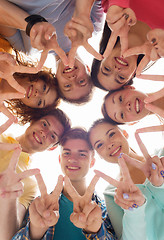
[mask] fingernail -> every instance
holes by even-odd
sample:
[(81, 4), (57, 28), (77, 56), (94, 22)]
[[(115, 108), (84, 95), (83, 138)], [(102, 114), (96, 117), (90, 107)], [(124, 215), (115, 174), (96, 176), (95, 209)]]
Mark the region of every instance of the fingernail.
[(122, 157), (123, 153), (119, 153), (121, 154), (118, 156), (118, 159)]
[(132, 206), (133, 208), (137, 208), (140, 207), (136, 204), (133, 204)]
[(126, 20), (129, 18), (129, 15), (125, 13), (123, 14)]
[(152, 164), (152, 169), (155, 170), (156, 168), (156, 166), (153, 162)]
[(130, 209), (128, 210), (133, 211), (133, 208), (131, 207), (128, 208)]
[(162, 170), (161, 169), (160, 173), (163, 178), (164, 178), (164, 171)]
[(131, 24), (132, 23), (132, 19), (130, 19), (128, 24)]
[(156, 42), (156, 38), (152, 38), (151, 41), (151, 43), (155, 43)]
[(123, 197), (124, 199), (128, 199), (129, 197), (129, 195), (125, 193), (123, 193)]

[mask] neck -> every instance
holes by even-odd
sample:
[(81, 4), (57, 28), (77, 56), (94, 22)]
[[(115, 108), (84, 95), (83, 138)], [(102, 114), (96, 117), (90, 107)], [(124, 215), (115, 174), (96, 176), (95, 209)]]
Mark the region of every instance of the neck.
[[(71, 183), (80, 196), (83, 196), (85, 193), (87, 188), (86, 184), (86, 180), (84, 177), (84, 179), (77, 181), (79, 180), (75, 181), (77, 180), (73, 181), (72, 179)], [(72, 199), (69, 195), (65, 187), (65, 185), (63, 189), (63, 193), (71, 202), (72, 200)]]
[(27, 142), (25, 138), (25, 135), (24, 134), (16, 138), (16, 139), (19, 143), (21, 145), (22, 151), (28, 153), (28, 154), (32, 154), (33, 152), (32, 153), (31, 148), (28, 148)]
[[(139, 169), (129, 164), (127, 164), (128, 169), (131, 177), (135, 185), (136, 184), (142, 184), (144, 183), (146, 178), (143, 172)], [(138, 155), (134, 152), (131, 150), (130, 149), (129, 157), (133, 158), (141, 162), (145, 162), (145, 161), (144, 157)], [(120, 179), (122, 179), (122, 175), (120, 171), (119, 178)]]

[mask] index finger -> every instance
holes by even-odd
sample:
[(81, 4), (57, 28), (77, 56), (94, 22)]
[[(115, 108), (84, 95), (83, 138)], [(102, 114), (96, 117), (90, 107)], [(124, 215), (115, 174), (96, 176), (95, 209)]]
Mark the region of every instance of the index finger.
[(150, 80), (157, 81), (164, 81), (164, 75), (154, 75), (140, 74), (142, 75), (138, 75), (135, 77), (142, 79)]
[(164, 110), (152, 104), (147, 104), (149, 103), (145, 104), (145, 108), (154, 113), (157, 114), (163, 118), (164, 118)]
[(13, 152), (10, 162), (8, 166), (8, 169), (10, 169), (14, 171), (16, 170), (16, 167), (19, 160), (19, 156), (21, 152), (21, 150), (18, 146), (18, 148), (16, 148)]
[(145, 104), (146, 103), (150, 103), (155, 101), (160, 98), (164, 97), (164, 88), (163, 88), (158, 91), (149, 95), (149, 96), (144, 99)]
[(138, 133), (136, 131), (135, 136), (135, 137), (140, 149), (143, 154), (143, 155), (145, 158), (147, 160), (151, 158), (147, 150), (140, 137)]
[(49, 50), (45, 49), (47, 50), (43, 50), (41, 54), (41, 55), (37, 68), (38, 71), (41, 70), (47, 58), (47, 57)]
[(95, 59), (96, 57), (96, 59), (101, 61), (103, 58), (103, 56), (94, 49), (90, 44), (86, 42), (83, 46), (84, 46), (84, 47), (88, 52), (94, 56)]
[(16, 92), (19, 92), (23, 94), (27, 93), (25, 92), (27, 91), (23, 88), (25, 87), (23, 87), (19, 84), (18, 83), (14, 78), (15, 77), (11, 76), (7, 78), (7, 81), (11, 86), (12, 87), (18, 91)]
[(37, 181), (40, 192), (42, 197), (45, 197), (43, 196), (47, 195), (47, 188), (45, 184), (41, 174), (40, 173), (36, 175), (35, 176), (35, 177)]
[(151, 132), (164, 131), (164, 125), (159, 125), (157, 126), (153, 126), (142, 128), (136, 130), (137, 133), (140, 133)]
[(112, 185), (116, 187), (118, 187), (118, 181), (114, 179), (109, 176), (108, 176), (100, 171), (96, 170), (94, 170), (95, 174), (102, 178), (108, 182)]
[(63, 49), (59, 47), (58, 43), (55, 43), (55, 47), (54, 45), (53, 49), (62, 61), (65, 66), (68, 66), (68, 59), (66, 54), (63, 50)]
[(130, 175), (128, 168), (123, 157), (122, 155), (122, 157), (118, 159), (118, 162), (120, 166), (122, 175), (123, 175), (123, 180), (127, 181), (129, 183), (133, 183), (133, 182)]
[(69, 52), (68, 57), (68, 61), (69, 63), (68, 64), (71, 69), (74, 65), (75, 59), (77, 48), (78, 47), (72, 46)]
[(93, 193), (95, 189), (95, 187), (100, 177), (99, 177), (96, 175), (95, 175), (92, 180), (87, 189), (85, 195), (85, 199), (87, 202), (91, 200)]
[(58, 178), (58, 180), (54, 190), (53, 189), (52, 195), (56, 196), (54, 197), (58, 199), (60, 195), (63, 188), (63, 177), (61, 174)]
[(103, 53), (104, 58), (107, 58), (110, 54), (115, 44), (117, 37), (117, 35), (116, 34), (112, 32), (112, 33), (108, 41), (108, 43), (105, 50), (104, 55)]
[(78, 196), (78, 194), (74, 187), (72, 185), (69, 178), (66, 176), (65, 175), (64, 180), (66, 189), (68, 193), (74, 202), (75, 199), (75, 202)]

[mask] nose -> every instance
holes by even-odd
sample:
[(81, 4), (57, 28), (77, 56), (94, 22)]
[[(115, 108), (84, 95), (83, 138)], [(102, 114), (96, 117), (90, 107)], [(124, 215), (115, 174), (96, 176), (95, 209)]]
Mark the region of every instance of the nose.
[(41, 137), (45, 139), (46, 137), (46, 132), (42, 130), (40, 131)]
[(131, 106), (130, 102), (127, 102), (126, 105), (126, 109), (129, 111), (131, 111)]
[(71, 80), (73, 80), (77, 78), (77, 75), (75, 73), (69, 76), (67, 77)]
[(75, 154), (71, 154), (70, 158), (68, 160), (69, 163), (76, 163), (78, 160), (76, 155)]
[(108, 151), (110, 149), (114, 146), (114, 143), (108, 143), (107, 146)]
[(114, 66), (115, 70), (120, 71), (122, 69), (118, 66), (116, 65)]

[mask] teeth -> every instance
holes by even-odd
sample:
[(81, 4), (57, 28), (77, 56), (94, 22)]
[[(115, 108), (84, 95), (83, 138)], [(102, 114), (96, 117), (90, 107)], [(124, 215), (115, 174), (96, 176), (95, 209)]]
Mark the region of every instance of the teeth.
[(116, 154), (121, 148), (121, 147), (117, 148), (111, 155), (112, 156)]
[(68, 169), (76, 170), (80, 168), (78, 167), (68, 167)]
[(125, 66), (127, 66), (127, 63), (126, 63), (119, 58), (117, 58), (117, 61), (121, 64)]
[(35, 138), (38, 143), (42, 144), (42, 143), (36, 134), (34, 134)]
[(28, 99), (31, 95), (33, 87), (31, 85), (28, 93), (28, 97), (27, 95)]
[(139, 113), (140, 112), (140, 108), (139, 101), (140, 100), (136, 99), (136, 112)]
[(68, 72), (67, 73), (72, 71), (76, 68), (74, 67), (70, 68), (64, 69), (64, 72)]

